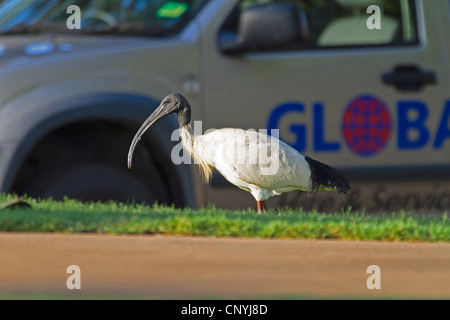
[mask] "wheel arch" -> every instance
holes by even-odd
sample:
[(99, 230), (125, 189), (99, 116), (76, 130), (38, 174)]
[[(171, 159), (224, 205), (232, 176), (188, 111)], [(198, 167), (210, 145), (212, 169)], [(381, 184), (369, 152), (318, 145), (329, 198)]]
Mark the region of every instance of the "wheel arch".
[[(148, 97), (123, 93), (98, 93), (79, 96), (75, 99), (55, 101), (41, 108), (43, 113), (36, 117), (36, 111), (25, 113), (24, 117), (14, 119), (14, 128), (20, 128), (18, 143), (9, 161), (1, 190), (6, 193), (11, 191), (23, 165), (33, 148), (43, 139), (60, 128), (74, 124), (89, 121), (98, 121), (114, 123), (130, 129), (134, 134), (142, 123), (159, 104), (158, 100)], [(152, 127), (143, 139), (151, 146), (156, 146), (159, 151), (170, 157), (173, 146), (177, 143), (170, 140), (171, 134), (178, 126), (175, 117), (166, 117), (161, 124)], [(183, 206), (195, 207), (195, 197), (191, 170), (188, 165), (173, 165), (168, 170), (172, 182), (178, 186), (176, 191), (183, 200)]]

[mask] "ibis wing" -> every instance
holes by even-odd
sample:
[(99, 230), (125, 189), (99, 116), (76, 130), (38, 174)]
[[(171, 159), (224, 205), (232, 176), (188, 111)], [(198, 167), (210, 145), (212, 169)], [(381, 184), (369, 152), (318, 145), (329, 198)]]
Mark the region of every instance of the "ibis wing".
[(273, 190), (294, 190), (299, 189), (308, 190), (310, 186), (310, 178), (311, 172), (304, 156), (280, 140), (252, 130), (232, 129), (219, 129), (203, 135), (196, 149), (202, 149), (212, 166), (216, 168), (227, 180), (239, 187), (246, 189), (251, 185)]

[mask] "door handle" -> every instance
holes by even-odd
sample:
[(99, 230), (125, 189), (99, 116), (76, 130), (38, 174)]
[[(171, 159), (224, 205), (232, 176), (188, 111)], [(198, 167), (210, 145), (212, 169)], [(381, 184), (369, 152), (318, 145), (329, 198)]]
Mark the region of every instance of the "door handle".
[(384, 84), (394, 86), (398, 91), (409, 92), (413, 92), (420, 91), (424, 86), (428, 85), (437, 84), (437, 76), (435, 72), (421, 70), (419, 67), (412, 65), (402, 65), (394, 67), (393, 71), (383, 74), (382, 79)]

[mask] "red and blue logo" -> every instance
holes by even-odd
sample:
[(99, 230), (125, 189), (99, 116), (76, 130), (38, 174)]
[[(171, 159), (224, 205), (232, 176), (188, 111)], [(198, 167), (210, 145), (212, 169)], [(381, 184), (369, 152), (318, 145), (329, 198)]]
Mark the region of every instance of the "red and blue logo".
[[(310, 149), (316, 152), (340, 152), (344, 144), (355, 154), (362, 157), (367, 157), (379, 155), (390, 142), (392, 136), (396, 136), (396, 145), (398, 150), (405, 151), (413, 151), (429, 147), (433, 150), (442, 150), (450, 139), (450, 100), (445, 101), (442, 110), (437, 107), (430, 108), (425, 102), (414, 100), (404, 100), (396, 102), (396, 106), (391, 109), (380, 99), (372, 95), (360, 95), (351, 101), (344, 111), (340, 127), (342, 136), (338, 136), (338, 132), (330, 132), (326, 124), (326, 106), (320, 102), (314, 102), (309, 108), (300, 102), (289, 102), (281, 104), (274, 109), (268, 118), (267, 129), (279, 129), (283, 119), (289, 119), (292, 114), (304, 115), (311, 114), (311, 118), (301, 122), (291, 122), (287, 128), (295, 139), (288, 144), (300, 152)], [(440, 112), (439, 122), (437, 124), (430, 121), (431, 113)], [(391, 116), (390, 109), (394, 112), (395, 117)], [(281, 134), (279, 139), (284, 140)]]
[(365, 95), (357, 98), (350, 103), (344, 113), (342, 124), (342, 134), (346, 143), (351, 150), (361, 156), (371, 156), (380, 152), (387, 144), (391, 135), (392, 123), (389, 111), (385, 104), (380, 100), (369, 95)]

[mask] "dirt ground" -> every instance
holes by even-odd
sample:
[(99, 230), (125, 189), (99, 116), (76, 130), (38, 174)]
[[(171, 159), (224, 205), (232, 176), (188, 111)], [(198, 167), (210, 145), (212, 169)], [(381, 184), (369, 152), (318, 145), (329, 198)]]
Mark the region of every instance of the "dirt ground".
[[(276, 298), (379, 298), (383, 297), (400, 298), (450, 298), (450, 243), (403, 243), (352, 241), (325, 241), (193, 238), (189, 237), (77, 235), (32, 234), (0, 233), (0, 297), (6, 295), (53, 294), (71, 297), (109, 296), (139, 298)], [(68, 290), (66, 286), (67, 268), (71, 265), (79, 265), (81, 272), (81, 290)], [(369, 265), (378, 265), (381, 271), (381, 289), (368, 290), (366, 283), (369, 276), (366, 272)]]

